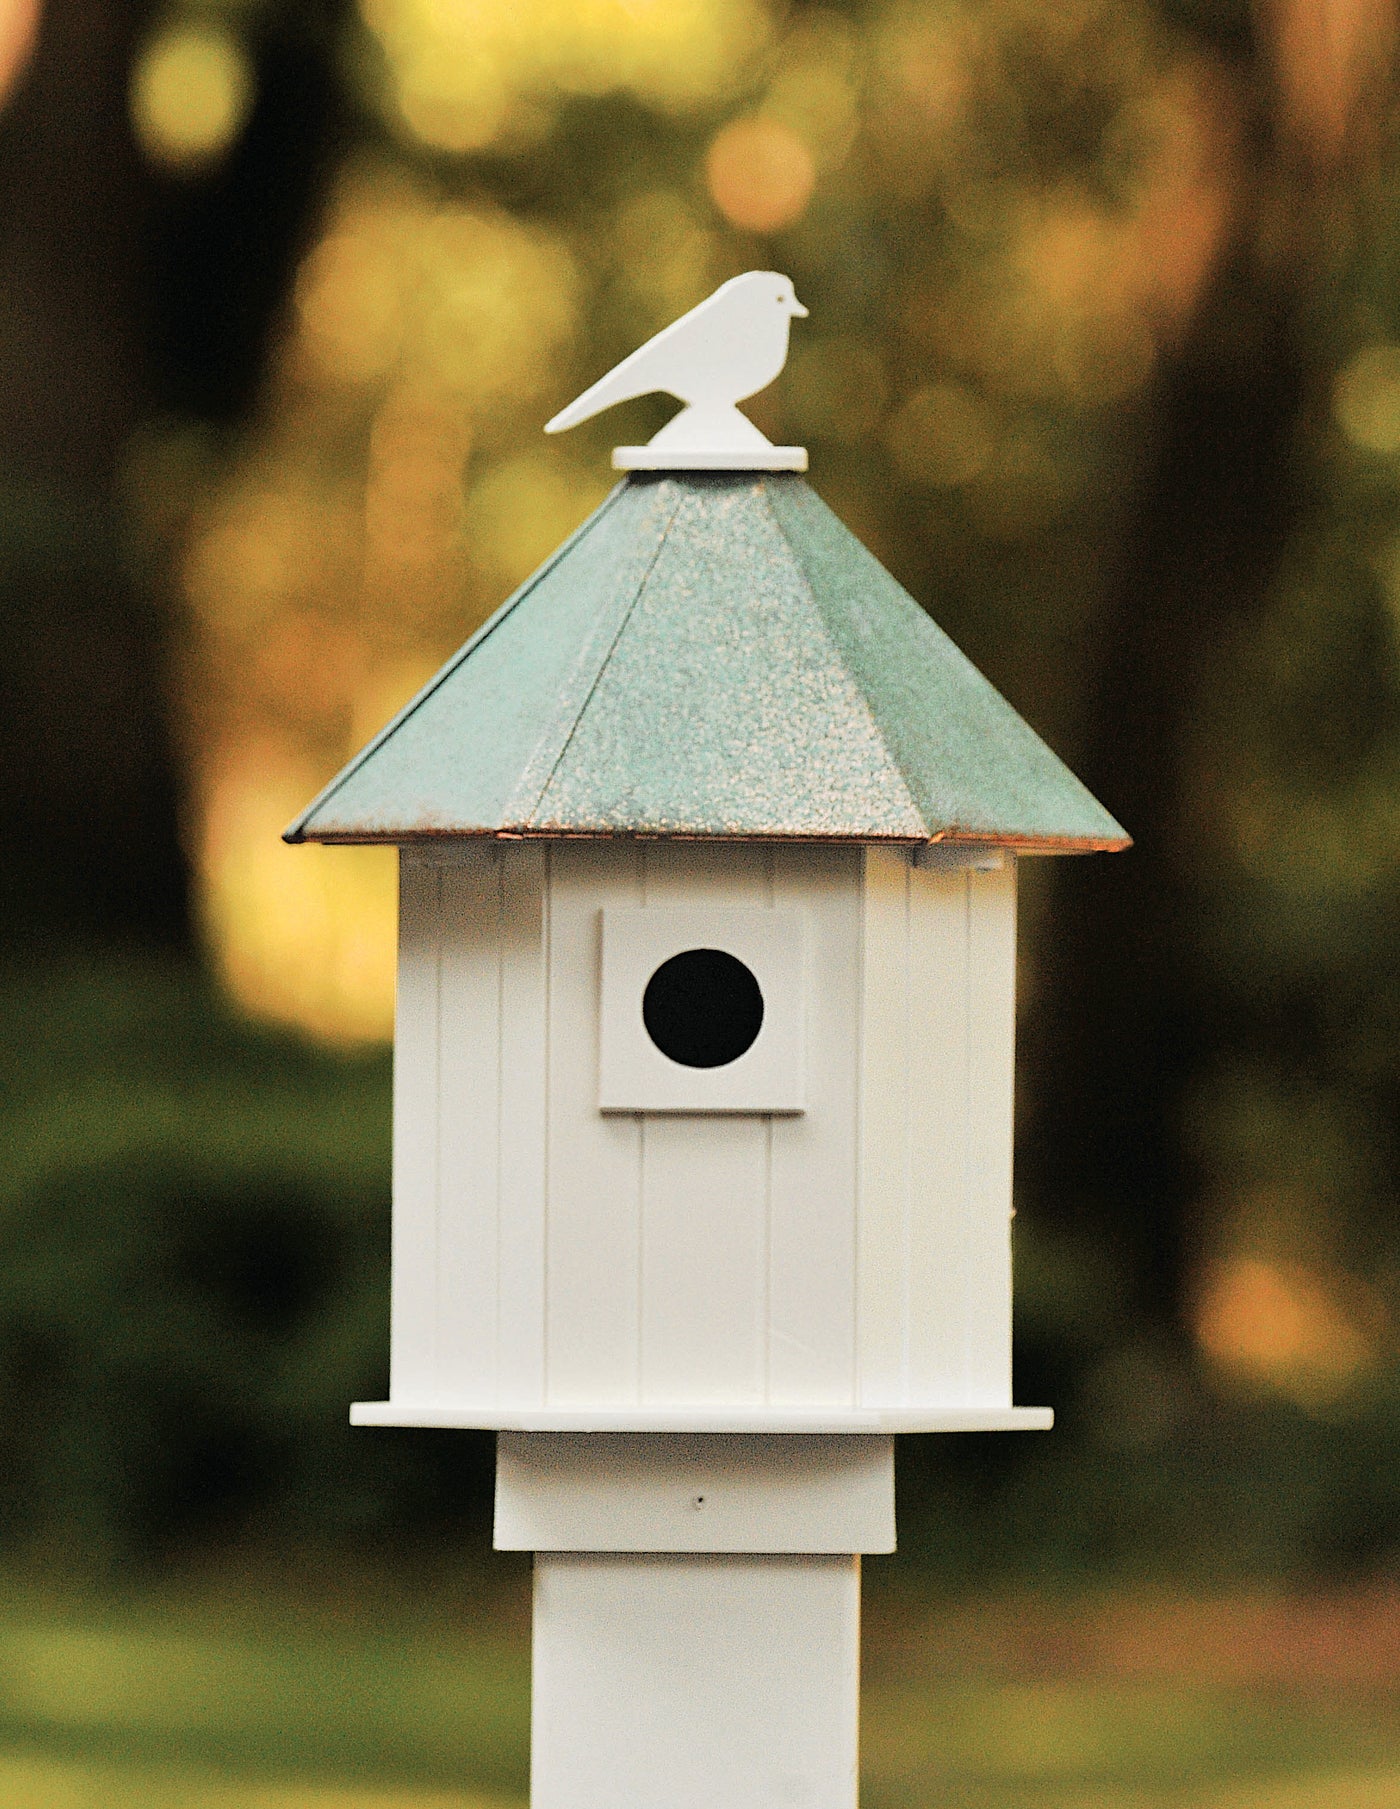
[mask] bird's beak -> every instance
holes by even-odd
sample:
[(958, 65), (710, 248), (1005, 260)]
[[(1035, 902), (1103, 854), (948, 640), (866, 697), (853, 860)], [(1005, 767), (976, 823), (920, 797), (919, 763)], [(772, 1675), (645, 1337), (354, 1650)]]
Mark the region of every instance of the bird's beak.
[(809, 314), (809, 310), (798, 301), (794, 295), (791, 302), (790, 313), (794, 316), (800, 318), (807, 318)]

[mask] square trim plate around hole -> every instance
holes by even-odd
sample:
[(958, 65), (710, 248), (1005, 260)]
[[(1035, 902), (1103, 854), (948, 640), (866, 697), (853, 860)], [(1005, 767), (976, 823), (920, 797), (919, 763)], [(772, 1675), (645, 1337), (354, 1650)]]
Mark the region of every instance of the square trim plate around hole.
[[(600, 1014), (600, 1109), (606, 1112), (799, 1113), (805, 1109), (806, 923), (800, 911), (701, 905), (603, 909)], [(753, 981), (762, 999), (761, 1022), (753, 1039), (735, 1058), (695, 1067), (664, 1054), (648, 1029), (643, 1007), (649, 983), (666, 962), (702, 949), (730, 958), (701, 973), (702, 986), (718, 979), (717, 1021), (699, 1026), (713, 1035), (713, 1048), (722, 1052), (728, 1035), (740, 1044), (751, 1034)], [(740, 963), (753, 979), (747, 985), (733, 966)], [(738, 985), (725, 990), (730, 974)]]

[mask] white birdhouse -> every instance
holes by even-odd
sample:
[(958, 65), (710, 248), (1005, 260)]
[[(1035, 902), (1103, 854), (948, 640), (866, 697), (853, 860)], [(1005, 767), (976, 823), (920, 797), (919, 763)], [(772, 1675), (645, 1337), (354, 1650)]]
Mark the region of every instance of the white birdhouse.
[(795, 473), (806, 453), (770, 446), (733, 406), (780, 370), (796, 299), (786, 278), (753, 272), (665, 331), (549, 424), (563, 428), (628, 395), (666, 388), (690, 405), (650, 446), (617, 455), (633, 474), (310, 806), (287, 839), (398, 844), (402, 871), (396, 1061), (391, 1398), (353, 1409), (357, 1424), (498, 1428), (497, 1545), (555, 1555), (537, 1559), (533, 1798), (537, 1809), (753, 1809), (853, 1803), (858, 1555), (893, 1548), (892, 1432), (1047, 1427), (1050, 1413), (1011, 1402), (1011, 1215), (1016, 863), (1020, 855), (1124, 847), (1124, 832)]

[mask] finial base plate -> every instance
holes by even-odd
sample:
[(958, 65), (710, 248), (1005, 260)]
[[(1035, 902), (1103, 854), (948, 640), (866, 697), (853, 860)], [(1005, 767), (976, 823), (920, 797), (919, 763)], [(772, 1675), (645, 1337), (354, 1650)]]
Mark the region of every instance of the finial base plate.
[(645, 470), (791, 471), (804, 473), (809, 467), (806, 447), (770, 445), (689, 450), (652, 443), (646, 445), (617, 447), (612, 454), (612, 467), (618, 471)]

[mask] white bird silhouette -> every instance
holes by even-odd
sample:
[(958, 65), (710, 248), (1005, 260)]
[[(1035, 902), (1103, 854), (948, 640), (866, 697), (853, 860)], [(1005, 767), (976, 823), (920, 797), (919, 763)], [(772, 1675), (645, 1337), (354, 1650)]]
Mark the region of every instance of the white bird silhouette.
[(754, 271), (730, 279), (705, 300), (637, 349), (546, 423), (546, 433), (565, 431), (618, 403), (657, 391), (671, 394), (687, 405), (644, 449), (624, 448), (614, 454), (615, 465), (733, 462), (765, 453), (800, 454), (802, 449), (774, 447), (734, 406), (771, 384), (786, 363), (791, 318), (807, 316), (808, 311), (796, 298), (791, 280), (779, 273)]

